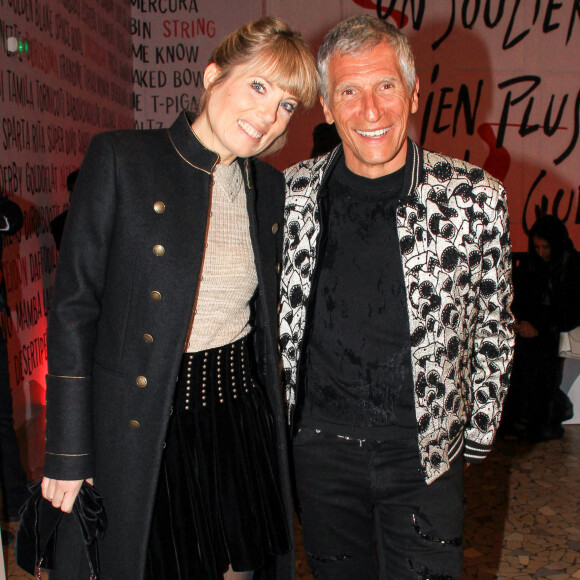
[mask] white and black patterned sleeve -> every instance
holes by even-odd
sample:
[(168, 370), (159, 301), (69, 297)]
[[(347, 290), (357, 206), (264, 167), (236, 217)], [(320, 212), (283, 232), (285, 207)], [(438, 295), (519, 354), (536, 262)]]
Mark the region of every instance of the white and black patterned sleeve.
[[(471, 358), (471, 390), (472, 410), (465, 434), (465, 447), (464, 454), (466, 462), (475, 463), (483, 460), (491, 448), (500, 420), (502, 407), (507, 391), (511, 369), (514, 343), (513, 326), (513, 317), (510, 309), (512, 298), (511, 261), (511, 251), (506, 193), (501, 183), (490, 177), (487, 192), (487, 198), (483, 204), (485, 216), (483, 231), (480, 238), (482, 257), (482, 273), (476, 293), (477, 313)], [(489, 195), (490, 188), (493, 193)]]

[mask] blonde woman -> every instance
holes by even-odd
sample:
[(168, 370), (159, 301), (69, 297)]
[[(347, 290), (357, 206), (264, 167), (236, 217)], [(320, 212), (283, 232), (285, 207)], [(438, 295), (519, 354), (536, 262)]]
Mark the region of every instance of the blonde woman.
[[(84, 479), (89, 479), (103, 496), (110, 525), (99, 547), (102, 580), (251, 578), (255, 570), (268, 571), (268, 577), (293, 578), (290, 529), (290, 490), (276, 344), (278, 279), (280, 263), (284, 186), (281, 173), (254, 157), (282, 146), (290, 119), (299, 105), (312, 106), (317, 93), (317, 75), (313, 58), (301, 38), (279, 19), (270, 17), (245, 25), (227, 37), (214, 52), (205, 71), (202, 107), (199, 117), (183, 112), (169, 130), (112, 132), (94, 138), (79, 174), (63, 240), (48, 330), (47, 437), (43, 496), (68, 513)], [(56, 564), (51, 580), (88, 579), (90, 572), (73, 518), (66, 513), (59, 529)]]

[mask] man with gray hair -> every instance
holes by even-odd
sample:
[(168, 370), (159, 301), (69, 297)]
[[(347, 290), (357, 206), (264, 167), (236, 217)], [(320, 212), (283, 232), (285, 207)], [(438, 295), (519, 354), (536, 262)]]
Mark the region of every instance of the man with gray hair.
[(343, 142), (329, 154), (297, 164), (286, 171), (287, 189), (285, 239), (280, 312), (280, 342), (293, 445), (298, 510), (309, 564), (318, 580), (417, 579), (460, 579), (462, 566), (463, 500), (463, 464), (480, 462), (490, 450), (497, 429), (509, 379), (513, 345), (511, 301), (510, 244), (505, 190), (500, 182), (469, 163), (424, 150), (406, 136), (410, 117), (418, 108), (419, 88), (412, 51), (406, 37), (392, 25), (371, 16), (354, 16), (330, 30), (319, 51), (322, 104), (327, 123), (334, 123)]

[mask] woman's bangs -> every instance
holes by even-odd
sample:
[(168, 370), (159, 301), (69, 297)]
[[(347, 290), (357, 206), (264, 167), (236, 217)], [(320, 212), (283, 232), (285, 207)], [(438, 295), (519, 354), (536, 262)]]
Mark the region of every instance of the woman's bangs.
[(261, 75), (271, 83), (275, 84), (295, 97), (308, 108), (315, 102), (318, 86), (316, 69), (312, 67), (310, 72), (308, 66), (299, 66), (303, 58), (295, 49), (284, 46), (275, 51), (259, 55), (251, 68), (257, 74)]

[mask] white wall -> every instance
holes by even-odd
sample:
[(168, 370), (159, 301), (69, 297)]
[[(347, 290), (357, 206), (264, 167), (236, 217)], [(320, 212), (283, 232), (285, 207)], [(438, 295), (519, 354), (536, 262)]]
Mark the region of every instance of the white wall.
[(574, 406), (574, 417), (566, 423), (573, 424), (580, 424), (580, 360), (568, 358), (565, 361), (563, 377), (561, 388), (563, 391), (567, 393)]
[[(18, 235), (3, 238), (4, 251), (2, 258), (11, 316), (0, 314), (0, 325), (8, 338), (9, 362), (17, 428), (43, 411), (46, 365), (46, 319), (50, 304), (57, 255), (48, 223), (68, 206), (66, 176), (79, 166), (92, 135), (103, 130), (131, 127), (133, 123), (131, 106), (132, 72), (131, 46), (128, 28), (130, 6), (126, 0), (37, 0), (30, 2), (0, 1), (0, 192), (19, 204), (26, 219)], [(30, 54), (22, 58), (8, 55), (5, 42), (9, 36), (23, 36), (30, 41)], [(28, 466), (34, 471), (42, 460), (42, 450), (33, 445), (28, 448)], [(34, 435), (34, 442), (44, 440), (41, 432)]]
[[(527, 248), (526, 232), (535, 220), (537, 211), (545, 209), (565, 220), (575, 242), (580, 248), (580, 166), (577, 162), (580, 145), (580, 71), (576, 63), (580, 48), (580, 5), (574, 0), (555, 2), (454, 2), (347, 0), (249, 0), (235, 4), (225, 0), (187, 0), (177, 13), (143, 12), (149, 1), (135, 0), (132, 13), (135, 70), (156, 75), (165, 74), (165, 86), (145, 87), (143, 74), (137, 76), (135, 89), (140, 107), (136, 114), (137, 126), (169, 124), (179, 110), (174, 104), (200, 98), (200, 82), (183, 85), (184, 71), (189, 68), (188, 78), (199, 78), (213, 46), (237, 25), (266, 13), (281, 16), (302, 33), (315, 52), (324, 34), (340, 20), (355, 13), (377, 14), (377, 3), (384, 13), (392, 3), (394, 10), (388, 20), (402, 26), (414, 48), (421, 85), (419, 110), (412, 121), (411, 134), (428, 147), (481, 165), (505, 182), (509, 199), (514, 250), (523, 251)], [(312, 127), (324, 120), (318, 104), (311, 113), (299, 112), (291, 125), (287, 148), (269, 160), (280, 169), (310, 155)], [(195, 62), (163, 63), (156, 61), (154, 47), (178, 44), (197, 49)], [(214, 23), (216, 34), (185, 38), (196, 20)], [(144, 46), (148, 47), (148, 62), (143, 62)], [(154, 103), (170, 103), (153, 110)], [(147, 22), (149, 28), (139, 27), (138, 22)]]

